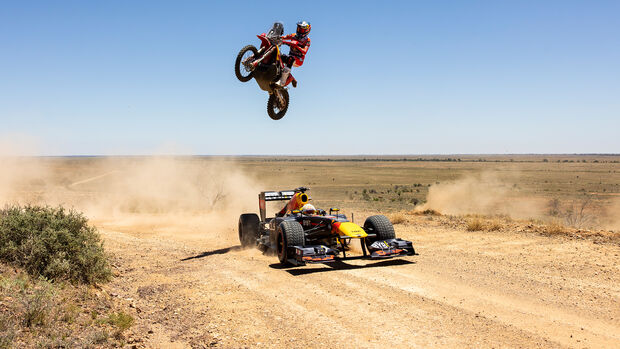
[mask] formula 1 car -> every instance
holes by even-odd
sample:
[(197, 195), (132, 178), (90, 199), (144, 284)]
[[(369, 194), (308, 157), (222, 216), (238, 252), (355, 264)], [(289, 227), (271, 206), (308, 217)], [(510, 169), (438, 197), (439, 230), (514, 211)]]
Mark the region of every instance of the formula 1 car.
[[(283, 191), (267, 191), (259, 193), (259, 205), (260, 217), (252, 212), (240, 215), (238, 227), (240, 243), (244, 247), (258, 247), (264, 251), (271, 250), (276, 252), (281, 264), (299, 266), (308, 263), (328, 263), (347, 258), (346, 252), (352, 239), (359, 239), (364, 258), (379, 259), (416, 255), (412, 242), (396, 238), (393, 226), (386, 216), (378, 215), (368, 217), (362, 227), (348, 220), (344, 214), (340, 214), (338, 209), (330, 208), (329, 213), (319, 209), (317, 214), (305, 215), (300, 210), (310, 199), (306, 192), (309, 188), (301, 187), (296, 189)], [(272, 218), (266, 218), (266, 202), (288, 200), (287, 204)]]

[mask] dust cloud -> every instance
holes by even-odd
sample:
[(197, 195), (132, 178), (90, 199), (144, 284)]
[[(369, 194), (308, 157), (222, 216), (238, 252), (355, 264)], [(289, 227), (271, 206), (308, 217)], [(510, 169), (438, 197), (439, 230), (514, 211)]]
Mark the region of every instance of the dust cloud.
[(13, 204), (31, 204), (62, 205), (85, 213), (88, 218), (117, 226), (156, 225), (163, 226), (173, 223), (220, 228), (235, 226), (240, 212), (256, 212), (259, 187), (253, 179), (241, 170), (237, 163), (231, 160), (194, 157), (155, 156), (148, 157), (74, 158), (54, 158), (19, 156), (18, 146), (9, 148), (5, 144), (0, 155), (0, 205)]
[(620, 197), (615, 197), (611, 202), (610, 206), (608, 206), (606, 210), (606, 214), (604, 218), (603, 225), (606, 228), (616, 231), (620, 232)]
[(506, 178), (501, 178), (497, 173), (483, 173), (475, 175), (471, 175), (452, 181), (430, 186), (426, 203), (417, 209), (421, 211), (431, 209), (447, 214), (473, 214), (496, 215), (507, 215), (514, 218), (535, 218), (543, 215), (545, 203), (540, 200), (525, 197), (519, 194), (518, 189), (511, 184), (517, 182)]
[[(96, 175), (73, 182), (68, 187), (74, 191), (97, 193), (96, 200), (92, 200), (83, 208), (90, 212), (107, 216), (128, 213), (145, 213), (152, 214), (175, 213), (196, 213), (228, 210), (233, 209), (237, 211), (247, 206), (250, 197), (256, 199), (256, 184), (237, 168), (233, 162), (227, 161), (193, 159), (189, 158), (153, 157), (128, 160), (109, 159), (100, 164)], [(256, 200), (251, 201), (256, 205)]]

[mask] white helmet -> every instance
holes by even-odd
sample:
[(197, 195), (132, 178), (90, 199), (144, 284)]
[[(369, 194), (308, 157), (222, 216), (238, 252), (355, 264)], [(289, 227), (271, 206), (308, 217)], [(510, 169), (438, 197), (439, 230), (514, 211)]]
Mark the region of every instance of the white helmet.
[(316, 211), (315, 207), (311, 204), (308, 203), (303, 206), (301, 210), (303, 214), (311, 215), (316, 213)]

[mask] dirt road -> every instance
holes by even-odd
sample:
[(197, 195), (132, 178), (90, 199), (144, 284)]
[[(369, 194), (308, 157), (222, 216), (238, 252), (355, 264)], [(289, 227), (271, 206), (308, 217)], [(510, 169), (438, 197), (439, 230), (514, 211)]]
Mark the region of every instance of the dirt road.
[(172, 225), (155, 220), (150, 224), (99, 222), (107, 246), (117, 257), (119, 276), (106, 290), (135, 309), (136, 321), (128, 342), (137, 346), (156, 347), (308, 347), (430, 347), (574, 347), (607, 348), (620, 347), (620, 249), (617, 245), (515, 232), (465, 232), (424, 216), (411, 223), (396, 226), (398, 235), (413, 240), (420, 256), (381, 262), (354, 260), (328, 266), (318, 265), (301, 268), (280, 268), (275, 257), (262, 255), (259, 250), (240, 250), (233, 225), (205, 229), (204, 222), (179, 219), (183, 224)]

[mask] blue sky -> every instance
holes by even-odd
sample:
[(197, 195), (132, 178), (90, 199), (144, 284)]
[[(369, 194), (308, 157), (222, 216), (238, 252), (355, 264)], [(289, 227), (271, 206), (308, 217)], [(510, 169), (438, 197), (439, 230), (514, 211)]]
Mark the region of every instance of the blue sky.
[[(620, 1), (358, 1), (346, 2), (324, 1), (289, 2), (147, 1), (1, 1), (0, 6), (0, 138), (35, 140), (40, 155), (102, 155), (171, 152), (190, 154), (412, 154), (497, 153), (620, 153)], [(266, 114), (267, 95), (254, 82), (240, 83), (233, 73), (234, 57), (243, 45), (259, 43), (255, 36), (267, 30), (275, 19), (283, 22), (288, 33), (300, 18), (312, 22), (312, 45), (303, 67), (292, 70), (300, 85), (290, 91), (291, 105), (284, 119), (273, 122)]]

